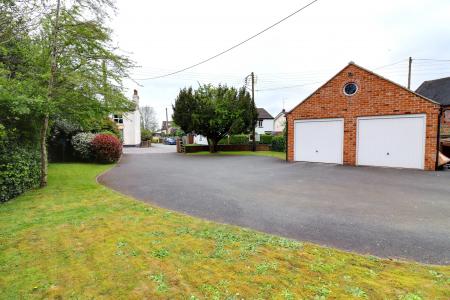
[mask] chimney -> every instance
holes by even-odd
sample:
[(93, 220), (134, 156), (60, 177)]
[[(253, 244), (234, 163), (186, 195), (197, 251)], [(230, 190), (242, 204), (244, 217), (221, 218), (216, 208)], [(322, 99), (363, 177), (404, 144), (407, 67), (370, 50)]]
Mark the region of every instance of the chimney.
[(135, 88), (134, 91), (133, 96), (133, 100), (137, 105), (138, 107), (139, 105), (139, 99), (138, 92)]

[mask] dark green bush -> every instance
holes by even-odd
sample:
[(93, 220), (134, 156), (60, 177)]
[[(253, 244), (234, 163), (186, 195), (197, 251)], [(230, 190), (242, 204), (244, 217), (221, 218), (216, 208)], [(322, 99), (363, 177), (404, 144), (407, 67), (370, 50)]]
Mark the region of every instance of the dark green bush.
[(150, 130), (146, 129), (142, 129), (141, 132), (141, 141), (151, 141), (153, 137), (152, 132)]
[(232, 135), (228, 137), (223, 138), (219, 143), (220, 144), (232, 144), (236, 145), (249, 144), (249, 139), (248, 135), (244, 135), (243, 134), (239, 135)]
[(249, 144), (249, 136), (247, 135), (232, 135), (230, 138), (230, 144)]
[(274, 151), (281, 152), (285, 152), (286, 150), (286, 140), (284, 135), (279, 135), (281, 136), (274, 136), (272, 139), (272, 150)]
[(57, 120), (51, 125), (50, 134), (48, 141), (48, 156), (50, 162), (62, 162), (75, 161), (74, 152), (71, 141), (73, 136), (82, 131), (81, 127), (68, 121), (64, 120)]
[(19, 195), (29, 189), (37, 186), (39, 182), (40, 172), (40, 158), (38, 149), (35, 147), (4, 141), (0, 141), (0, 202), (5, 202)]
[(260, 142), (258, 143), (263, 144), (272, 144), (272, 140), (273, 136), (272, 135), (262, 134), (264, 135), (260, 135)]
[[(121, 136), (120, 132), (116, 123), (109, 118), (105, 118), (94, 122), (91, 125), (92, 128), (90, 130), (94, 133), (102, 133), (106, 132), (111, 133), (117, 137), (117, 138), (121, 138)], [(85, 128), (85, 130), (89, 130), (89, 129), (90, 128)]]

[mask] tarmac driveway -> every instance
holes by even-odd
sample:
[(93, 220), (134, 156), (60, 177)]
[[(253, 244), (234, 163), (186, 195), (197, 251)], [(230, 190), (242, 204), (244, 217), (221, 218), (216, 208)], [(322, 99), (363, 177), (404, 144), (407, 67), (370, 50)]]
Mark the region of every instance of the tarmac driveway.
[(423, 171), (341, 166), (306, 163), (286, 163), (276, 158), (240, 156), (188, 156), (175, 153), (151, 154), (125, 154), (118, 166), (100, 177), (100, 182), (114, 189), (142, 200), (159, 206), (215, 221), (247, 227), (274, 234), (354, 251), (385, 257), (399, 257), (434, 264), (450, 264), (450, 172), (427, 172)]

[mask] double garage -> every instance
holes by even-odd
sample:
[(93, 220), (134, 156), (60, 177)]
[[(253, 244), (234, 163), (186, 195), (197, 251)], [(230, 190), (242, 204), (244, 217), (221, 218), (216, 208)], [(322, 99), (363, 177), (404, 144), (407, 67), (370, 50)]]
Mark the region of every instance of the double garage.
[(287, 114), (288, 126), (288, 160), (293, 161), (302, 161), (367, 166), (393, 167), (434, 170), (436, 166), (439, 105), (436, 103), (354, 64), (350, 64), (304, 101)]

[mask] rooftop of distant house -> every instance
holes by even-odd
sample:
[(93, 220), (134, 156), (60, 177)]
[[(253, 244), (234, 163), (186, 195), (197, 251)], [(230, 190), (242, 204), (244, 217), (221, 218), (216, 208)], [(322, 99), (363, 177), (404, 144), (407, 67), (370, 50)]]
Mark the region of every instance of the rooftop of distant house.
[(449, 77), (439, 79), (426, 81), (422, 83), (416, 91), (416, 93), (435, 101), (445, 106), (450, 105), (450, 77)]
[(257, 108), (258, 118), (259, 119), (274, 119), (272, 115), (263, 108)]

